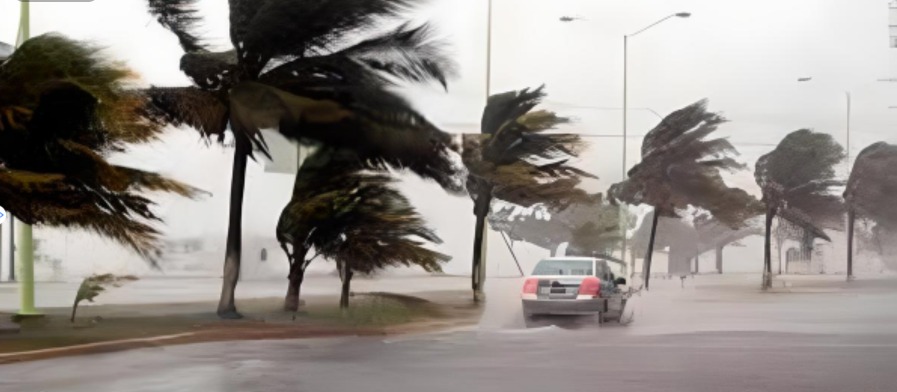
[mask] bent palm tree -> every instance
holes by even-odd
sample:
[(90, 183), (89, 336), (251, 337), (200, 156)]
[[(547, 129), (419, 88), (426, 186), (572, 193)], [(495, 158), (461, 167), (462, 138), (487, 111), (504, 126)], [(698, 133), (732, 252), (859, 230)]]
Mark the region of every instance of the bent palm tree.
[(343, 283), (340, 305), (348, 308), (349, 287), (354, 273), (370, 274), (385, 267), (401, 265), (407, 266), (416, 265), (429, 272), (442, 270), (440, 264), (449, 260), (449, 256), (424, 248), (418, 239), (437, 244), (442, 240), (426, 227), (425, 222), (401, 193), (392, 187), (393, 180), (385, 175), (366, 172), (352, 151), (325, 148), (316, 152), (306, 163), (297, 175), (294, 198), (282, 213), (278, 226), (278, 239), (291, 261), (291, 287), (285, 305), (288, 310), (297, 310), (300, 285), (306, 268), (313, 258), (305, 259), (308, 252), (312, 247), (321, 255), (337, 263)]
[(493, 95), (489, 98), (481, 123), (481, 134), (464, 135), (463, 161), (468, 170), (467, 189), (474, 202), (474, 213), (476, 217), (472, 265), (472, 286), (475, 301), (481, 299), (485, 277), (485, 264), (483, 248), (486, 222), (494, 198), (525, 207), (543, 203), (552, 208), (561, 209), (574, 202), (589, 200), (592, 196), (577, 188), (583, 177), (593, 176), (568, 165), (569, 160), (577, 155), (583, 145), (579, 136), (570, 134), (549, 134), (544, 132), (570, 121), (551, 112), (543, 110), (533, 111), (545, 96), (543, 87), (533, 90), (526, 89)]
[(845, 158), (844, 150), (829, 134), (816, 133), (805, 129), (793, 132), (784, 138), (773, 151), (761, 157), (756, 164), (755, 178), (763, 193), (763, 201), (766, 211), (763, 289), (771, 288), (772, 280), (771, 253), (771, 229), (774, 218), (779, 217), (801, 228), (814, 237), (830, 241), (828, 235), (823, 230), (827, 228), (836, 229), (841, 228), (843, 215), (843, 206), (841, 198), (833, 192), (833, 187), (842, 186), (845, 182), (835, 179), (834, 166)]
[(198, 196), (198, 190), (156, 174), (112, 164), (104, 156), (122, 150), (129, 144), (151, 141), (161, 133), (161, 127), (144, 119), (145, 97), (124, 89), (132, 71), (101, 57), (97, 48), (51, 33), (30, 39), (0, 64), (0, 203), (25, 223), (79, 228), (90, 230), (124, 244), (153, 263), (159, 232), (151, 224), (160, 219), (150, 210), (154, 203), (142, 193), (149, 191), (171, 192), (188, 197)]
[(451, 137), (431, 124), (408, 103), (389, 89), (397, 78), (413, 82), (437, 81), (444, 85), (452, 67), (426, 24), (414, 28), (406, 24), (386, 33), (358, 42), (355, 35), (379, 26), (380, 22), (397, 16), (417, 2), (413, 0), (334, 0), (323, 2), (300, 2), (289, 0), (230, 0), (230, 32), (234, 50), (210, 53), (191, 30), (198, 19), (194, 6), (195, 0), (149, 0), (151, 11), (163, 25), (175, 33), (186, 53), (181, 59), (181, 68), (195, 83), (195, 87), (150, 89), (159, 119), (176, 124), (186, 124), (221, 138), (228, 125), (234, 134), (236, 147), (232, 178), (230, 214), (223, 284), (218, 310), (220, 316), (228, 318), (240, 317), (233, 301), (240, 267), (242, 207), (247, 160), (255, 149), (268, 154), (260, 129), (273, 128), (292, 140), (312, 140), (353, 150), (367, 167), (379, 169), (389, 165), (399, 166), (436, 181), (450, 192), (462, 192), (462, 187), (449, 155)]
[(897, 165), (897, 145), (880, 142), (869, 146), (859, 154), (852, 170), (843, 196), (848, 210), (848, 242), (847, 271), (848, 279), (853, 278), (854, 228), (857, 215), (875, 222), (878, 227), (892, 229), (897, 227), (897, 210), (894, 206), (893, 195), (897, 194), (897, 173), (894, 169)]
[(626, 180), (612, 186), (608, 193), (611, 199), (635, 205), (647, 204), (655, 208), (648, 245), (644, 260), (645, 289), (649, 287), (651, 264), (658, 222), (661, 217), (679, 218), (677, 211), (692, 206), (709, 211), (715, 218), (732, 228), (740, 228), (748, 218), (758, 215), (757, 200), (743, 190), (727, 186), (721, 175), (722, 170), (733, 171), (745, 167), (731, 157), (738, 154), (733, 145), (724, 138), (705, 140), (727, 120), (717, 114), (706, 111), (707, 101), (702, 100), (670, 114), (645, 136), (642, 147), (642, 161), (631, 169)]

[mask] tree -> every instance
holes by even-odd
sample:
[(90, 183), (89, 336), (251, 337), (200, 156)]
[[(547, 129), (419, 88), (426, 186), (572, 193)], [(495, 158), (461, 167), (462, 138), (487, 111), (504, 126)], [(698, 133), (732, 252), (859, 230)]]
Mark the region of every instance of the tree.
[(603, 200), (599, 194), (591, 200), (572, 204), (559, 211), (553, 211), (546, 209), (524, 209), (514, 205), (509, 205), (493, 213), (489, 218), (490, 226), (499, 231), (505, 232), (511, 240), (527, 242), (553, 252), (563, 243), (568, 243), (567, 253), (573, 255), (593, 256), (598, 255), (609, 256), (622, 239), (620, 225), (621, 216), (627, 218), (625, 225), (628, 229), (634, 227), (635, 216), (619, 206), (610, 205)]
[(476, 217), (471, 278), (475, 301), (481, 300), (485, 278), (485, 264), (483, 248), (486, 219), (490, 212), (492, 201), (496, 199), (524, 207), (529, 207), (540, 203), (552, 208), (562, 208), (574, 202), (589, 200), (592, 196), (577, 188), (582, 178), (592, 176), (569, 165), (569, 160), (577, 155), (583, 145), (579, 136), (570, 134), (550, 134), (545, 132), (570, 121), (551, 112), (543, 110), (533, 111), (545, 96), (543, 86), (534, 90), (526, 89), (493, 95), (489, 99), (482, 118), (480, 134), (464, 135), (463, 160), (468, 170), (467, 189), (474, 203), (474, 213)]
[(177, 125), (185, 124), (222, 139), (226, 129), (231, 129), (235, 141), (229, 222), (222, 291), (218, 309), (219, 317), (240, 318), (233, 299), (240, 269), (242, 208), (247, 160), (255, 150), (268, 154), (260, 129), (276, 129), (290, 140), (313, 140), (329, 145), (351, 148), (368, 167), (381, 169), (390, 164), (406, 168), (421, 176), (435, 180), (447, 190), (460, 193), (464, 189), (450, 157), (451, 137), (434, 126), (415, 110), (411, 104), (390, 90), (397, 79), (414, 82), (438, 81), (444, 86), (453, 69), (439, 42), (432, 40), (432, 29), (426, 24), (416, 27), (405, 24), (383, 34), (358, 42), (356, 35), (364, 31), (370, 31), (418, 2), (414, 0), (334, 0), (323, 2), (298, 2), (290, 0), (230, 0), (230, 36), (234, 49), (223, 52), (210, 52), (192, 31), (199, 19), (194, 6), (195, 0), (149, 0), (150, 9), (162, 25), (174, 32), (186, 53), (181, 60), (181, 68), (196, 84), (191, 88), (150, 88), (158, 119)]
[(159, 245), (159, 233), (153, 223), (161, 220), (150, 210), (155, 203), (144, 194), (151, 191), (169, 192), (192, 198), (201, 194), (196, 189), (154, 173), (112, 164), (105, 158), (109, 153), (123, 151), (129, 145), (153, 141), (162, 131), (162, 127), (145, 119), (146, 96), (124, 89), (133, 77), (132, 71), (103, 57), (98, 48), (54, 34), (47, 34), (28, 40), (4, 62), (0, 63), (0, 204), (25, 223), (77, 228), (89, 230), (124, 244), (152, 263)]
[(356, 173), (364, 167), (358, 162), (355, 154), (348, 150), (329, 147), (321, 147), (307, 158), (303, 162), (297, 173), (292, 198), (281, 214), (277, 227), (277, 237), (290, 262), (289, 284), (283, 308), (288, 311), (297, 311), (300, 303), (300, 291), (307, 268), (318, 255), (308, 256), (313, 244), (309, 237), (315, 232), (317, 227), (328, 224), (333, 218), (334, 200), (341, 195), (357, 187), (361, 178), (356, 176), (347, 176), (347, 173)]
[(612, 186), (608, 193), (612, 200), (635, 205), (647, 204), (654, 208), (652, 227), (644, 262), (645, 288), (649, 288), (651, 265), (658, 220), (662, 217), (680, 218), (678, 210), (683, 210), (690, 206), (703, 209), (731, 228), (740, 228), (747, 219), (756, 214), (756, 199), (743, 190), (726, 185), (721, 175), (722, 170), (734, 171), (745, 167), (732, 158), (737, 152), (732, 144), (724, 138), (706, 140), (727, 120), (716, 114), (707, 111), (705, 99), (677, 111), (664, 118), (661, 123), (646, 135), (642, 147), (642, 161), (631, 169), (626, 180)]
[(897, 210), (894, 206), (893, 195), (897, 194), (897, 161), (897, 146), (882, 142), (871, 145), (863, 150), (858, 156), (850, 175), (843, 197), (847, 208), (848, 216), (848, 243), (847, 270), (848, 280), (853, 278), (854, 235), (855, 221), (858, 216), (872, 221), (884, 228), (897, 228)]
[(837, 229), (841, 227), (844, 208), (840, 197), (833, 193), (833, 188), (845, 184), (835, 178), (834, 166), (844, 159), (844, 150), (830, 135), (817, 133), (804, 129), (793, 132), (784, 138), (773, 151), (761, 157), (756, 164), (755, 178), (763, 193), (762, 201), (765, 206), (765, 246), (763, 284), (764, 290), (772, 286), (771, 253), (771, 229), (774, 218), (779, 217), (801, 228), (814, 237), (830, 241), (823, 229)]
[[(348, 308), (351, 279), (356, 273), (369, 274), (390, 266), (418, 266), (429, 272), (441, 271), (441, 263), (449, 260), (449, 256), (424, 248), (424, 241), (437, 244), (442, 241), (434, 232), (426, 227), (426, 223), (402, 194), (393, 187), (394, 180), (385, 175), (362, 170), (352, 152), (325, 148), (315, 153), (308, 162), (312, 168), (300, 170), (295, 189), (294, 199), (283, 212), (278, 227), (278, 237), (285, 250), (292, 246), (292, 252), (288, 251), (293, 266), (300, 264), (299, 268), (291, 268), (291, 291), (293, 280), (293, 270), (300, 271), (299, 285), (310, 260), (303, 258), (310, 248), (314, 248), (320, 255), (336, 262), (343, 283), (340, 308)], [(297, 285), (295, 305), (298, 305), (298, 289)], [(289, 296), (286, 304), (292, 305)], [(302, 203), (294, 202), (301, 199)]]

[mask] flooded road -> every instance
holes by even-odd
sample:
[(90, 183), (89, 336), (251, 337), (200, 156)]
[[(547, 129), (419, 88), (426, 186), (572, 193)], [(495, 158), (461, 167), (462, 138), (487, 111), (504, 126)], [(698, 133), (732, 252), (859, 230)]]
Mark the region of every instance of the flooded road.
[(523, 329), (515, 303), (517, 281), (492, 281), (487, 311), (480, 326), (449, 332), (398, 337), (220, 343), (158, 348), (0, 366), (0, 391), (90, 392), (149, 391), (307, 391), (311, 392), (380, 391), (633, 391), (894, 391), (897, 379), (897, 312), (892, 305), (897, 298), (894, 281), (861, 282), (846, 292), (837, 283), (803, 284), (804, 288), (781, 293), (759, 293), (735, 282), (697, 279), (692, 288), (659, 283), (651, 293), (634, 300), (635, 321), (629, 326), (566, 325)]

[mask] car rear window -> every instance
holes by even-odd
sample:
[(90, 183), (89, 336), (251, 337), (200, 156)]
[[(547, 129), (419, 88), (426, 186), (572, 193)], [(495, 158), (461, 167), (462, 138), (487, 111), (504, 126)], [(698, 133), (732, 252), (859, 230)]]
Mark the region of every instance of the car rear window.
[(568, 275), (575, 276), (593, 275), (593, 262), (589, 260), (573, 260), (553, 259), (551, 260), (543, 260), (538, 263), (533, 271), (533, 275), (557, 275), (564, 276)]

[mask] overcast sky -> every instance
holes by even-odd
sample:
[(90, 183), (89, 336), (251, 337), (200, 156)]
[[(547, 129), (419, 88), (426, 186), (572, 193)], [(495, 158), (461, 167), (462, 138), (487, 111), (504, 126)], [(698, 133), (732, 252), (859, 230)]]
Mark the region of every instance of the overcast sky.
[[(843, 145), (845, 141), (845, 90), (853, 93), (851, 156), (877, 140), (896, 142), (897, 110), (897, 83), (880, 83), (876, 79), (896, 77), (893, 50), (888, 48), (888, 1), (881, 0), (494, 0), (492, 70), (493, 92), (547, 84), (549, 107), (580, 120), (564, 130), (586, 134), (621, 135), (622, 37), (674, 12), (687, 11), (694, 15), (688, 19), (672, 19), (630, 40), (630, 108), (648, 108), (664, 114), (703, 98), (710, 98), (710, 108), (732, 120), (720, 132), (731, 137), (750, 166), (789, 132), (803, 127), (833, 134)], [(157, 25), (146, 13), (144, 0), (95, 0), (91, 2), (33, 2), (32, 35), (54, 31), (107, 46), (109, 55), (127, 62), (149, 83), (159, 85), (184, 85), (189, 83), (177, 68), (181, 52), (173, 36)], [(487, 2), (483, 0), (431, 0), (413, 14), (415, 19), (434, 21), (459, 65), (459, 78), (451, 83), (448, 94), (434, 86), (406, 90), (425, 114), (451, 131), (476, 131), (485, 96)], [(170, 172), (214, 189), (227, 186), (227, 152), (204, 147), (192, 134), (176, 134), (134, 158), (139, 164)], [(601, 176), (596, 192), (620, 180), (621, 138), (590, 138), (596, 143), (580, 164)], [(200, 2), (206, 19), (202, 29), (214, 44), (227, 47), (226, 1), (206, 0)], [(637, 158), (642, 135), (659, 119), (648, 110), (634, 109), (630, 113), (630, 166)], [(18, 1), (0, 1), (0, 41), (14, 41), (18, 15)], [(752, 173), (746, 171), (731, 181), (754, 192)], [(564, 15), (583, 18), (567, 24), (558, 20)], [(812, 82), (798, 83), (796, 78), (812, 76)], [(592, 106), (604, 109), (581, 109), (573, 106)], [(218, 169), (220, 176), (208, 175)]]

